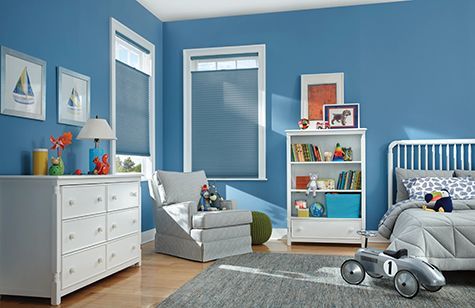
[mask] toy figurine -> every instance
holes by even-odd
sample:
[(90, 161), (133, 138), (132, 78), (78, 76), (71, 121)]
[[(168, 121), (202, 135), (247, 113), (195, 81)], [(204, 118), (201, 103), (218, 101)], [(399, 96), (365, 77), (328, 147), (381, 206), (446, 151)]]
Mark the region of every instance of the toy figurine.
[(315, 174), (310, 173), (310, 180), (308, 184), (307, 183), (307, 188), (306, 195), (309, 195), (311, 191), (313, 197), (315, 198), (316, 196), (316, 191), (318, 190), (317, 179), (318, 181), (318, 176)]
[(298, 123), (299, 127), (299, 128), (303, 130), (308, 129), (310, 123), (308, 119), (304, 118), (300, 119)]
[(423, 205), (423, 209), (428, 211), (443, 212), (452, 212), (453, 208), (453, 205), (451, 197), (448, 191), (449, 190), (444, 189), (440, 191), (438, 191), (432, 192), (425, 195), (425, 201), (429, 204), (433, 206), (430, 209), (427, 205)]
[(337, 144), (334, 151), (333, 157), (333, 161), (344, 161), (344, 156), (342, 148), (340, 144), (341, 143), (337, 143)]
[[(406, 298), (414, 298), (418, 293), (420, 284), (429, 292), (438, 292), (446, 283), (445, 278), (441, 272), (435, 266), (414, 257), (408, 256), (408, 252), (405, 248), (397, 251), (386, 250), (382, 251), (369, 248), (360, 248), (356, 253), (354, 259), (346, 260), (341, 266), (340, 270), (342, 278), (348, 283), (354, 285), (360, 284), (365, 278), (366, 273), (371, 277), (375, 279), (388, 278), (392, 278), (395, 289), (402, 296)], [(370, 232), (364, 230), (358, 233), (366, 237), (373, 236)]]
[(324, 152), (324, 157), (325, 161), (332, 161), (333, 155), (333, 153), (331, 152)]
[(60, 137), (56, 138), (50, 135), (50, 140), (52, 144), (51, 150), (57, 150), (57, 157), (52, 157), (51, 162), (52, 166), (48, 170), (49, 175), (64, 175), (64, 163), (62, 159), (62, 152), (68, 145), (72, 143), (72, 136), (71, 132), (65, 132)]
[(76, 175), (82, 175), (82, 171), (80, 169), (76, 169), (73, 174)]
[(108, 174), (110, 169), (110, 165), (108, 162), (108, 158), (109, 158), (108, 154), (104, 154), (102, 157), (102, 161), (100, 161), (98, 157), (95, 157), (93, 161), (95, 165), (95, 169), (94, 169), (93, 173), (97, 175), (106, 175)]
[(346, 147), (348, 148), (342, 148), (344, 155), (344, 161), (352, 161), (353, 159), (353, 152), (351, 147)]

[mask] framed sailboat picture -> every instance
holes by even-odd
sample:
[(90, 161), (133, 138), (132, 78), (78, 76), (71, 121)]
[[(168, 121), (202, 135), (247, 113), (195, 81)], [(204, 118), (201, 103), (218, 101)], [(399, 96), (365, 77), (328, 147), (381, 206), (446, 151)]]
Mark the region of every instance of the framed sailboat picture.
[(1, 50), (0, 95), (0, 111), (2, 114), (40, 120), (44, 121), (46, 117), (46, 62), (17, 51), (1, 46)]
[(79, 126), (83, 126), (89, 118), (90, 112), (90, 77), (78, 73), (58, 66), (58, 122), (65, 124)]

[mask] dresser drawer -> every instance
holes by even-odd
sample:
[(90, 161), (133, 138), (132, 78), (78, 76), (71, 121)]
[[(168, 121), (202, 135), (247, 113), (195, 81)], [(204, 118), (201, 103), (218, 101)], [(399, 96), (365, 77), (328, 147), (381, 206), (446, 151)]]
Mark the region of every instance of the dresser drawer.
[(62, 215), (63, 219), (98, 213), (105, 212), (106, 208), (106, 190), (104, 185), (92, 186), (88, 185), (66, 186), (62, 187)]
[(84, 218), (63, 222), (62, 235), (62, 253), (64, 254), (79, 249), (97, 244), (106, 240), (106, 217), (104, 213), (103, 215), (94, 217)]
[(108, 240), (113, 239), (132, 233), (139, 231), (139, 219), (138, 207), (130, 210), (126, 210), (110, 213), (108, 214), (107, 225), (108, 235), (107, 233)]
[(118, 184), (113, 184), (108, 186), (108, 210), (111, 211), (115, 210), (128, 208), (133, 207), (137, 207), (139, 203), (139, 185), (136, 183), (122, 183)]
[(62, 262), (62, 290), (86, 279), (90, 278), (103, 272), (106, 270), (106, 266), (105, 262), (106, 258), (106, 248), (105, 245), (86, 250), (82, 252), (63, 257)]
[(134, 235), (112, 242), (107, 245), (107, 268), (110, 269), (123, 263), (135, 258), (139, 257), (140, 253), (140, 249), (139, 238), (138, 234), (134, 234)]
[(324, 242), (330, 242), (340, 240), (359, 240), (360, 238), (356, 232), (361, 229), (361, 221), (357, 219), (355, 220), (335, 220), (322, 218), (324, 219), (292, 220), (291, 227), (292, 237), (298, 240), (299, 238), (304, 239), (318, 239)]

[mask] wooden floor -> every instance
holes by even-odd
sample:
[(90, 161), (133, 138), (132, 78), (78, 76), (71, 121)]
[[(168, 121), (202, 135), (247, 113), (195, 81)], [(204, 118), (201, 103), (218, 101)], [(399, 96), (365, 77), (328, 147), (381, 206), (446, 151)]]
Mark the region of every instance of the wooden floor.
[[(153, 307), (167, 297), (184, 284), (212, 264), (212, 261), (204, 264), (154, 253), (153, 248), (153, 243), (148, 243), (142, 246), (143, 263), (141, 267), (132, 267), (102, 280), (64, 297), (61, 307)], [(268, 252), (336, 255), (352, 255), (356, 250), (358, 246), (338, 245), (296, 244), (289, 247), (282, 241), (271, 241), (263, 245), (253, 246), (254, 252)], [(0, 308), (9, 307), (49, 307), (49, 299), (27, 298), (23, 297), (3, 296), (0, 301)]]

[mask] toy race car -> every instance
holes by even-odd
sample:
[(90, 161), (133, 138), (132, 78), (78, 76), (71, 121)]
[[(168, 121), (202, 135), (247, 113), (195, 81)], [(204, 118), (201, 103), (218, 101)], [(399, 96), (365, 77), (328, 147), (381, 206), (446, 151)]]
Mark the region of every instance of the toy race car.
[(413, 298), (418, 294), (420, 285), (430, 292), (438, 292), (446, 283), (445, 278), (438, 268), (422, 260), (408, 256), (407, 250), (403, 249), (396, 251), (387, 250), (383, 251), (366, 248), (362, 248), (357, 251), (354, 259), (346, 260), (341, 266), (341, 275), (346, 282), (353, 285), (359, 285), (365, 278), (365, 272), (371, 277), (378, 279), (383, 277), (390, 278), (394, 278), (394, 286), (398, 293), (406, 298)]

